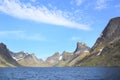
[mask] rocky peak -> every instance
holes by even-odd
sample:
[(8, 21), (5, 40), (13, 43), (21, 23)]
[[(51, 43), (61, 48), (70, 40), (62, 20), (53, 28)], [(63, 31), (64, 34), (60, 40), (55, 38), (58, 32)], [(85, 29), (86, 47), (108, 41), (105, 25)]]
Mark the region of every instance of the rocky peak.
[(5, 54), (9, 56), (10, 56), (9, 51), (7, 48), (7, 47), (4, 43), (0, 43), (0, 52), (1, 54)]
[(56, 57), (60, 55), (59, 52), (57, 52), (52, 56), (55, 57)]
[(77, 47), (75, 51), (73, 52), (76, 53), (83, 53), (85, 51), (89, 51), (90, 49), (85, 43), (81, 42), (77, 42)]
[(63, 51), (62, 55), (70, 54), (68, 52), (64, 51)]
[(4, 43), (0, 43), (0, 48), (3, 49), (7, 49), (6, 45)]
[(1, 42), (0, 45), (1, 46), (6, 47), (6, 45), (5, 44)]

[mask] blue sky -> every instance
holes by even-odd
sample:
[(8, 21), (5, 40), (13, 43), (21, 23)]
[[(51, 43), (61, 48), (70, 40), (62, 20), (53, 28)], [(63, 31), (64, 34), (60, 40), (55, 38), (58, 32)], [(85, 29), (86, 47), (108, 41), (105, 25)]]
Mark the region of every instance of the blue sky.
[(6, 44), (8, 48), (14, 52), (24, 51), (29, 53), (33, 53), (39, 58), (45, 59), (56, 52), (60, 52), (61, 54), (65, 49), (65, 51), (72, 52), (75, 50), (77, 41), (78, 42), (84, 42), (90, 47), (92, 47), (98, 37), (107, 24), (110, 19), (114, 17), (120, 16), (120, 0), (0, 0), (0, 42), (2, 42)]

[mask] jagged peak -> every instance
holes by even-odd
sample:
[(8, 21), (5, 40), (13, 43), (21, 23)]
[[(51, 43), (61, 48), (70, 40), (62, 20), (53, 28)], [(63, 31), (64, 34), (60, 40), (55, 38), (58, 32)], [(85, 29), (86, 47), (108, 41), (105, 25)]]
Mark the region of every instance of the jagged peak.
[(86, 46), (87, 45), (83, 42), (77, 42), (77, 46), (84, 45)]
[(66, 51), (63, 51), (62, 54), (67, 53)]
[(57, 55), (60, 53), (58, 52), (53, 53), (56, 55)]
[(71, 55), (72, 55), (71, 52), (63, 51), (61, 55), (62, 55), (62, 56), (67, 54), (68, 56), (68, 54)]
[(84, 52), (82, 51), (86, 50), (89, 50), (90, 48), (83, 42), (77, 42), (77, 47), (75, 51), (74, 52), (74, 53), (78, 51)]
[(1, 48), (6, 48), (6, 45), (5, 44), (1, 42), (0, 45)]

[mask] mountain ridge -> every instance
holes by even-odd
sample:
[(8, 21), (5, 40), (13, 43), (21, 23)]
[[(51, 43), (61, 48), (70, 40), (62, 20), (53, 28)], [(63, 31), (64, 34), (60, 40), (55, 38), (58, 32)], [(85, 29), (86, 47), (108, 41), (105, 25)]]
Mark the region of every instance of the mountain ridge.
[[(12, 58), (12, 60), (13, 60), (19, 65), (12, 65), (14, 66), (18, 66), (20, 65), (26, 67), (46, 67), (59, 66), (63, 67), (64, 66), (70, 66), (68, 65), (70, 61), (71, 62), (74, 58), (78, 57), (81, 53), (81, 52), (83, 52), (90, 49), (89, 48), (89, 47), (82, 43), (80, 42), (77, 43), (77, 47), (75, 51), (70, 53), (70, 52), (63, 51), (63, 53), (61, 54), (58, 52), (57, 52), (51, 56), (50, 56), (44, 61), (40, 59), (39, 59), (33, 54), (26, 53), (22, 51), (15, 53), (7, 49), (6, 45), (3, 43), (0, 43), (1, 44), (3, 45), (3, 48), (2, 48), (4, 51), (4, 47), (8, 53), (10, 58)], [(0, 48), (0, 52), (2, 51)], [(11, 64), (10, 66), (12, 67)], [(80, 53), (78, 53), (79, 51)], [(4, 56), (6, 56), (5, 54)], [(79, 43), (79, 46), (78, 44)]]
[(120, 61), (119, 63), (120, 57), (120, 17), (115, 17), (110, 20), (102, 32), (100, 36), (101, 37), (98, 37), (95, 43), (92, 48), (89, 48), (86, 44), (81, 42), (77, 42), (77, 46), (75, 50), (76, 51), (70, 52), (63, 51), (63, 53), (61, 53), (57, 52), (53, 54), (54, 55), (48, 57), (45, 61), (43, 61), (39, 59), (33, 54), (31, 54), (23, 52), (19, 52), (15, 54), (14, 52), (10, 51), (4, 43), (0, 43), (0, 66), (4, 67), (11, 66), (11, 67), (15, 66), (19, 66), (36, 67), (51, 67), (55, 66), (59, 67), (70, 66), (120, 66)]

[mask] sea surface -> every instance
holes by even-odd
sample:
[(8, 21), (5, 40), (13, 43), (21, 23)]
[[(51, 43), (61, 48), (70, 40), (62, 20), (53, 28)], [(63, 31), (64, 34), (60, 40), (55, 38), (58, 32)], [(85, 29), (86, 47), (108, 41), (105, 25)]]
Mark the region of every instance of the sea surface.
[(63, 67), (65, 68), (59, 67), (52, 67), (46, 68), (48, 67), (39, 68), (23, 67), (19, 67), (15, 68), (0, 68), (0, 80), (120, 80), (120, 68), (118, 67)]

